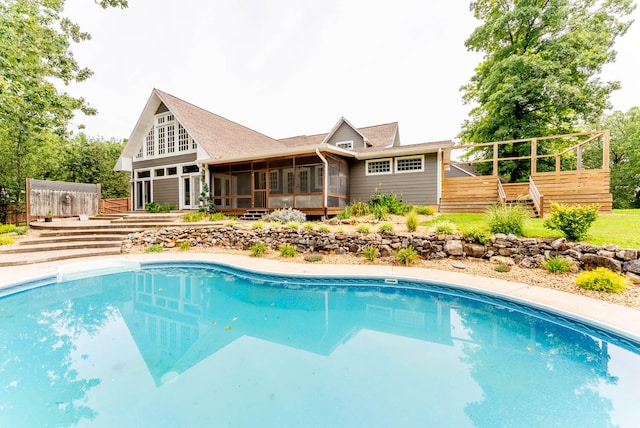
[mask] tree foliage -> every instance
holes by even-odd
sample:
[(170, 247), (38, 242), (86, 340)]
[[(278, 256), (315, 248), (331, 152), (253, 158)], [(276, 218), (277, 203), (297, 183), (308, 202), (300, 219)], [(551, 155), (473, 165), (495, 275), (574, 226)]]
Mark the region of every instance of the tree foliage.
[[(632, 0), (523, 0), (519, 1), (477, 0), (471, 2), (471, 11), (482, 24), (476, 28), (466, 42), (467, 49), (484, 53), (483, 61), (478, 65), (469, 83), (462, 88), (465, 103), (475, 105), (459, 136), (463, 142), (471, 143), (518, 139), (575, 132), (582, 123), (593, 123), (609, 105), (608, 100), (612, 91), (619, 88), (619, 82), (604, 82), (597, 78), (604, 64), (614, 61), (616, 53), (613, 49), (615, 39), (626, 32), (631, 22), (623, 19), (635, 9)], [(526, 179), (530, 166), (515, 162), (504, 162), (499, 173), (511, 181)], [(499, 157), (521, 156), (530, 154), (530, 144), (501, 145)], [(482, 149), (475, 153), (480, 157), (488, 157), (490, 149)]]
[[(55, 145), (63, 143), (68, 134), (69, 122), (78, 111), (91, 116), (97, 112), (81, 97), (74, 97), (60, 89), (72, 82), (82, 82), (91, 76), (92, 72), (87, 68), (80, 66), (75, 59), (71, 50), (71, 44), (90, 39), (89, 34), (80, 30), (79, 26), (63, 16), (65, 0), (2, 0), (0, 4), (0, 151), (4, 160), (0, 165), (0, 193), (19, 200), (25, 185), (25, 178), (46, 175), (45, 167), (60, 154)], [(127, 7), (126, 0), (102, 0), (95, 2), (104, 8), (112, 6)]]
[[(597, 126), (602, 129), (607, 129), (611, 130), (610, 149), (611, 191), (613, 198), (613, 207), (621, 209), (628, 208), (640, 208), (640, 108), (636, 106), (626, 112), (616, 111), (604, 117)], [(600, 145), (591, 148), (585, 154), (585, 166), (590, 167), (602, 164), (602, 151)]]

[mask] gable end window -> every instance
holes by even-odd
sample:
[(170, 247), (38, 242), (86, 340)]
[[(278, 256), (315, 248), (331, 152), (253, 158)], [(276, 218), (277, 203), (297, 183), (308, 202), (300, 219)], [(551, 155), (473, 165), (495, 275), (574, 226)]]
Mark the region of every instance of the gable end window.
[(376, 175), (391, 174), (392, 172), (391, 158), (384, 158), (386, 159), (381, 159), (367, 160), (365, 167), (366, 175)]
[(336, 145), (335, 143), (336, 147), (349, 150), (353, 150), (353, 141), (345, 141), (341, 142), (337, 142)]
[(401, 157), (395, 158), (395, 173), (424, 172), (424, 155), (418, 155), (416, 156), (411, 156)]

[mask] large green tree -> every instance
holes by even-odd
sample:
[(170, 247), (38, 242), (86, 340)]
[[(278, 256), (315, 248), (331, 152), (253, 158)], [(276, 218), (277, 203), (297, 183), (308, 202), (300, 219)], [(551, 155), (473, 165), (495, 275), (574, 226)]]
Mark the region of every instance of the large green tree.
[[(88, 68), (82, 67), (76, 61), (71, 50), (71, 44), (90, 39), (89, 34), (80, 30), (78, 26), (62, 15), (65, 0), (0, 0), (0, 151), (2, 158), (0, 165), (0, 197), (15, 201), (20, 201), (26, 177), (33, 174), (43, 158), (37, 156), (45, 147), (62, 141), (68, 134), (68, 124), (76, 113), (95, 114), (95, 110), (81, 97), (72, 96), (60, 89), (74, 81), (81, 82), (90, 77), (92, 73)], [(111, 6), (127, 7), (126, 0), (102, 0), (95, 2), (105, 8)]]
[[(593, 123), (609, 105), (609, 95), (620, 86), (618, 82), (603, 82), (598, 76), (604, 64), (614, 61), (616, 52), (613, 48), (616, 38), (626, 32), (631, 22), (624, 19), (636, 8), (632, 0), (477, 0), (471, 2), (471, 11), (481, 23), (466, 41), (467, 49), (485, 54), (469, 83), (462, 88), (465, 103), (474, 105), (468, 120), (464, 123), (459, 137), (463, 143), (474, 143), (518, 139), (567, 133), (577, 131), (582, 123)], [(499, 173), (511, 181), (527, 179), (530, 166), (521, 162), (502, 162)], [(527, 143), (501, 146), (499, 157), (528, 155), (530, 148)], [(482, 157), (489, 155), (488, 148), (475, 153)]]
[[(604, 117), (596, 126), (602, 129), (607, 129), (611, 130), (610, 147), (611, 192), (613, 197), (613, 208), (640, 208), (640, 107), (633, 107), (626, 112), (616, 111)], [(590, 167), (596, 167), (602, 163), (602, 151), (600, 146), (594, 146), (585, 153), (585, 166)]]

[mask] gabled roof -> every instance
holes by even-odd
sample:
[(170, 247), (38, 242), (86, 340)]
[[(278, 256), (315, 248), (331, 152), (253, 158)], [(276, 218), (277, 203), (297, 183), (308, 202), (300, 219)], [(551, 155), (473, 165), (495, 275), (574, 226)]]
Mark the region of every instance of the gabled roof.
[(233, 155), (253, 153), (287, 147), (279, 141), (232, 121), (203, 109), (174, 96), (157, 89), (153, 89), (152, 93), (130, 137), (129, 141), (122, 154), (131, 157), (136, 155), (143, 140), (152, 125), (155, 113), (159, 105), (163, 103), (200, 147), (206, 152), (211, 159), (218, 159)]
[(359, 130), (343, 117), (341, 117), (331, 131), (326, 135), (324, 139), (321, 143), (327, 143), (334, 135), (339, 128), (344, 124), (345, 124), (354, 130), (358, 134), (363, 138), (365, 145), (369, 145), (368, 138), (359, 131)]

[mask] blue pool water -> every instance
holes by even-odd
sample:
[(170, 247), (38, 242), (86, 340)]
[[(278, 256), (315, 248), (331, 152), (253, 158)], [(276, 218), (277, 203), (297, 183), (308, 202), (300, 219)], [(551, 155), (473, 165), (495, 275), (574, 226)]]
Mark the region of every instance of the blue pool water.
[(149, 264), (141, 269), (60, 282), (45, 279), (34, 288), (0, 297), (0, 427), (82, 426), (101, 427), (483, 427), (637, 427), (640, 420), (640, 344), (542, 311), (481, 295), (416, 281), (341, 278), (321, 279), (282, 277), (249, 273), (222, 266), (199, 263)]

